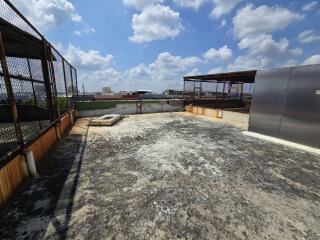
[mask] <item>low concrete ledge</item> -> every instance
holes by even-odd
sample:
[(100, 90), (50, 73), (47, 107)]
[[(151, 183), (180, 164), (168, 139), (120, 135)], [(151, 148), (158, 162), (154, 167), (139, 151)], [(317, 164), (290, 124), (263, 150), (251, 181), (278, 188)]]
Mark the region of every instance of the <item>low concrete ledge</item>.
[(315, 148), (297, 143), (292, 142), (285, 140), (277, 138), (264, 135), (252, 132), (246, 131), (244, 131), (243, 134), (249, 136), (264, 140), (278, 144), (284, 145), (290, 147), (291, 147), (309, 152), (315, 154), (320, 155), (320, 149)]
[(222, 118), (226, 120), (232, 121), (236, 121), (244, 124), (248, 124), (249, 122), (249, 114), (238, 112), (231, 111), (225, 110), (221, 110), (222, 114)]
[[(81, 110), (77, 110), (77, 117), (88, 117), (101, 116), (107, 114), (117, 114), (128, 115), (141, 114), (150, 113), (173, 112), (177, 112), (183, 110), (183, 100), (143, 100), (141, 101), (115, 101), (117, 103), (114, 107), (103, 109)], [(114, 101), (109, 101), (111, 103)]]
[(228, 111), (228, 109), (212, 109), (203, 107), (195, 106), (186, 106), (186, 111), (195, 114), (200, 115), (204, 115), (210, 117), (218, 118), (233, 122), (236, 122), (247, 126), (249, 123), (249, 114), (245, 113), (238, 112), (232, 111)]
[(109, 114), (107, 115), (103, 115), (103, 116), (93, 120), (91, 120), (90, 125), (93, 126), (111, 126), (122, 119), (123, 117), (123, 115), (113, 114)]

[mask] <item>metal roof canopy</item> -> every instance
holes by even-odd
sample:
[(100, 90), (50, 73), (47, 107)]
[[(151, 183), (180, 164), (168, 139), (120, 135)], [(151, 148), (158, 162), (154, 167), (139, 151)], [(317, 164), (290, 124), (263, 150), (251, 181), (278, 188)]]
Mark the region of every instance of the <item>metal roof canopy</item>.
[[(5, 21), (0, 18), (0, 30), (2, 34), (3, 40), (5, 43), (4, 47), (5, 49), (5, 55), (9, 57), (25, 58), (36, 59), (41, 59), (41, 52), (44, 46), (45, 42), (42, 40), (37, 38), (32, 35)], [(47, 55), (50, 56), (50, 47), (51, 46), (47, 45)]]
[(229, 72), (225, 73), (211, 74), (206, 75), (190, 76), (186, 76), (184, 77), (184, 81), (190, 81), (211, 82), (222, 82), (241, 83), (254, 83), (257, 70), (251, 70), (249, 71)]

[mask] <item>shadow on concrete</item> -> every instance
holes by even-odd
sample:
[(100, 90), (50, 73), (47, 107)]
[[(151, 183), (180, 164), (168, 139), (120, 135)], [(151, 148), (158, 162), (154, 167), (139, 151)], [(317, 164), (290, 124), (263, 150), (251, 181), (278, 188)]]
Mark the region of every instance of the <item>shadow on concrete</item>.
[[(30, 180), (15, 195), (6, 207), (0, 211), (0, 239), (41, 239), (45, 238), (66, 239), (69, 224), (74, 204), (74, 199), (77, 188), (86, 145), (89, 126), (87, 122), (77, 122), (74, 128), (76, 131), (73, 130), (59, 142), (55, 145), (51, 151), (47, 154), (47, 158), (43, 160), (43, 164), (39, 170), (40, 173), (38, 177)], [(47, 228), (53, 226), (55, 229), (55, 235), (51, 236), (45, 236)]]

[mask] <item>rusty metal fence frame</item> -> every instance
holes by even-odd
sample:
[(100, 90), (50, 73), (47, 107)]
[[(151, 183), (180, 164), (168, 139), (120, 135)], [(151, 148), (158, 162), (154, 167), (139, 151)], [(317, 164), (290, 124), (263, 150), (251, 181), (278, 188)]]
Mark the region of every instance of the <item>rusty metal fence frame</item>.
[[(31, 144), (52, 126), (69, 112), (73, 109), (73, 104), (72, 97), (78, 95), (77, 80), (77, 71), (45, 38), (13, 5), (9, 0), (0, 0), (0, 168), (5, 164), (23, 149)], [(13, 37), (18, 40), (15, 46), (11, 40)]]
[(183, 88), (185, 103), (187, 105), (193, 104), (191, 105), (201, 106), (209, 108), (217, 108), (221, 109), (230, 108), (247, 108), (251, 103), (253, 93), (256, 71), (257, 70), (251, 70), (249, 71), (230, 72), (193, 76), (185, 76), (183, 79)]

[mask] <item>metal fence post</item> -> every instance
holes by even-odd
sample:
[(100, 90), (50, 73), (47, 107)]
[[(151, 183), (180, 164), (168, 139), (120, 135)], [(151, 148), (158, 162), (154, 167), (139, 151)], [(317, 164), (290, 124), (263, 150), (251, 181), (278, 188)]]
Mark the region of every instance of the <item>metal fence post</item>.
[(62, 63), (63, 73), (65, 88), (67, 101), (68, 103), (68, 109), (70, 105), (68, 93), (68, 89), (66, 76), (65, 67), (65, 61), (62, 57)]
[(0, 32), (0, 58), (3, 74), (3, 76), (7, 93), (8, 99), (9, 103), (10, 101), (10, 106), (12, 118), (14, 125), (15, 131), (17, 138), (18, 144), (22, 147), (24, 143), (20, 124), (19, 123), (18, 113), (16, 104), (14, 96), (10, 79), (9, 74), (8, 66), (6, 60), (4, 47), (4, 43), (3, 43), (1, 31)]
[[(182, 97), (183, 95), (184, 106), (186, 103), (186, 99), (184, 98), (186, 98), (185, 94), (186, 96), (185, 91), (186, 93), (186, 82), (184, 78), (183, 81), (183, 92)], [(168, 97), (169, 95), (171, 93), (168, 93)]]
[(73, 73), (72, 68), (72, 67), (73, 66), (69, 65), (70, 71), (71, 80), (72, 92), (72, 96), (73, 98), (74, 91), (73, 80), (73, 76), (72, 71)]
[(55, 114), (53, 100), (51, 84), (50, 77), (49, 69), (47, 61), (48, 60), (47, 47), (48, 45), (45, 39), (43, 38), (42, 40), (43, 44), (42, 55), (41, 59), (43, 76), (44, 78), (45, 86), (47, 97), (49, 114), (50, 116), (50, 120), (53, 121), (55, 120)]
[(76, 86), (77, 98), (79, 94), (78, 87), (78, 83), (77, 70), (78, 69), (74, 68), (76, 81)]
[(56, 84), (55, 72), (53, 62), (53, 57), (51, 45), (50, 44), (48, 45), (50, 48), (50, 58), (49, 56), (50, 66), (51, 74), (53, 87), (55, 92), (54, 105), (54, 109), (57, 110), (58, 114), (58, 117), (60, 117), (60, 109), (57, 103), (58, 94)]
[(225, 94), (225, 89), (226, 79), (224, 79), (223, 82), (223, 91), (222, 104), (222, 109), (224, 109), (224, 108), (225, 104), (224, 106)]
[(216, 103), (214, 104), (216, 104), (215, 108), (218, 108), (219, 106), (218, 101), (219, 103), (218, 98), (218, 94), (219, 86), (219, 82), (217, 79), (216, 84), (216, 94), (215, 92), (216, 96)]

